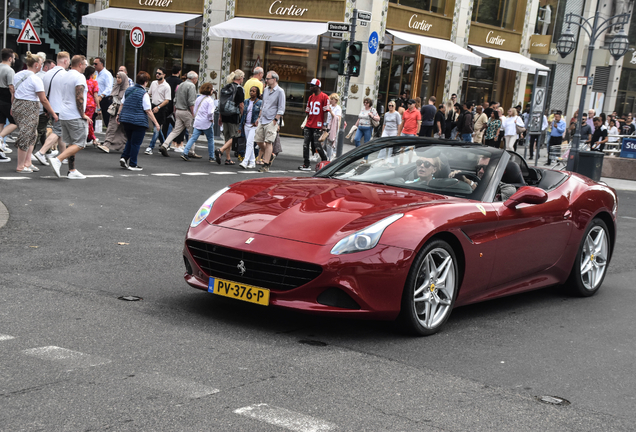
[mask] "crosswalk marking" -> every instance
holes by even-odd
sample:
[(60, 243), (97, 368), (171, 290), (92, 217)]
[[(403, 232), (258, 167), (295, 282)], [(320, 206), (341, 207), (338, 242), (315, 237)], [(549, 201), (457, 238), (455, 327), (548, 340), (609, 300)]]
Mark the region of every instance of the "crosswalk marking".
[(174, 173), (151, 173), (151, 175), (156, 176), (174, 177), (177, 177), (181, 175)]
[(209, 175), (208, 173), (200, 172), (192, 172), (188, 173), (181, 173), (182, 175), (195, 176), (205, 176)]
[(0, 177), (0, 179), (5, 180), (21, 180), (32, 179), (29, 177)]
[(14, 337), (9, 335), (0, 334), (0, 341), (4, 341), (14, 339)]
[(129, 379), (142, 386), (165, 392), (171, 393), (181, 397), (196, 399), (204, 397), (213, 394), (217, 393), (221, 390), (192, 381), (180, 378), (173, 377), (157, 373), (152, 374), (140, 373)]
[(149, 175), (147, 174), (122, 174), (119, 176), (124, 177), (146, 177)]
[(234, 413), (249, 417), (296, 432), (312, 432), (329, 431), (335, 429), (336, 425), (315, 418), (304, 414), (298, 413), (282, 408), (266, 405), (268, 404), (258, 404), (241, 408), (235, 410)]
[(110, 363), (111, 360), (92, 355), (90, 355), (80, 352), (74, 351), (56, 346), (44, 346), (46, 347), (41, 347), (24, 350), (23, 353), (30, 356), (46, 360), (59, 362), (69, 369), (89, 367)]
[(102, 175), (96, 174), (98, 175), (85, 175), (85, 177), (90, 178), (111, 178), (114, 176), (110, 175)]
[(236, 172), (211, 172), (211, 174), (222, 175), (234, 175), (238, 173)]

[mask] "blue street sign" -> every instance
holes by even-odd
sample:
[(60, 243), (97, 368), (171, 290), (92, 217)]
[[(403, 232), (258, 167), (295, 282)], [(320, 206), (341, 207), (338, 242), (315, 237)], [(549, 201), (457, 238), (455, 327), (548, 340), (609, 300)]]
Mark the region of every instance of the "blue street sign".
[(369, 52), (374, 55), (377, 51), (379, 46), (379, 37), (377, 33), (378, 32), (373, 31), (370, 36), (368, 42), (368, 46)]
[(620, 157), (625, 158), (630, 158), (635, 159), (636, 157), (636, 139), (631, 139), (625, 138), (622, 142)]
[(13, 18), (9, 18), (8, 21), (8, 27), (21, 30), (24, 26), (26, 22), (27, 21), (19, 19)]

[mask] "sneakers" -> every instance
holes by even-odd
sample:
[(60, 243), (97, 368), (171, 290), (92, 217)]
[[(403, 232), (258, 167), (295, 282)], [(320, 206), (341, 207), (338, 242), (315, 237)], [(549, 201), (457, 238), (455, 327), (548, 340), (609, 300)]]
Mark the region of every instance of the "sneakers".
[(40, 170), (39, 168), (34, 165), (32, 165), (27, 168), (29, 168), (33, 171), (31, 172), (39, 172)]
[(54, 157), (50, 159), (50, 165), (53, 169), (55, 173), (58, 178), (61, 178), (60, 170), (62, 163), (56, 158)]
[(38, 161), (34, 155), (32, 153), (30, 157), (31, 158), (31, 162), (36, 162)]
[(243, 162), (239, 163), (239, 166), (243, 169), (247, 169), (247, 164), (243, 163), (246, 161), (241, 161)]
[(109, 148), (101, 144), (97, 144), (96, 147), (103, 152), (108, 153), (110, 152)]
[(163, 145), (159, 147), (159, 150), (163, 157), (169, 157), (168, 150), (165, 146), (164, 147)]
[(129, 168), (128, 160), (122, 157), (121, 159), (120, 157), (120, 166), (125, 169)]
[(186, 156), (190, 158), (198, 159), (202, 158), (202, 156), (197, 154), (193, 152), (191, 152)]
[(178, 147), (174, 149), (174, 152), (177, 153), (184, 153), (184, 148), (180, 147)]
[(16, 140), (12, 137), (11, 136), (7, 136), (4, 139), (6, 144), (7, 143), (15, 143)]
[(9, 162), (11, 161), (11, 159), (10, 157), (6, 157), (2, 151), (0, 151), (0, 163)]
[(272, 152), (270, 159), (269, 165), (271, 166), (273, 163), (277, 155), (273, 153)]
[(313, 162), (318, 162), (316, 161), (320, 160), (320, 156), (316, 153), (315, 153), (310, 157), (310, 161)]
[(68, 165), (68, 159), (64, 159), (62, 162), (62, 164), (67, 165)]
[(253, 163), (249, 165), (246, 167), (249, 169), (253, 169), (257, 166)]
[(0, 151), (1, 151), (6, 154), (9, 154), (13, 152), (13, 150), (8, 147), (3, 139), (0, 136)]
[(189, 160), (189, 155), (183, 154), (181, 154), (181, 158), (185, 161), (189, 161), (190, 159)]
[(222, 154), (220, 150), (219, 149), (215, 149), (215, 153), (214, 151), (215, 156), (215, 160), (220, 166), (221, 162), (221, 158)]
[(215, 158), (209, 158), (209, 162), (211, 163), (215, 163), (216, 162)]
[(75, 171), (69, 171), (67, 175), (67, 178), (70, 180), (84, 179), (87, 177), (77, 170), (73, 170)]
[(35, 159), (42, 165), (45, 166), (49, 166), (49, 162), (44, 155), (42, 155), (39, 151), (34, 154)]
[(148, 146), (144, 152), (145, 155), (152, 155), (153, 153), (152, 148), (149, 147)]
[(298, 167), (298, 170), (305, 171), (311, 171), (311, 168), (312, 167), (303, 165)]
[(260, 172), (264, 173), (269, 172), (270, 164), (263, 164), (263, 166), (259, 169), (259, 173)]
[(59, 155), (59, 151), (58, 150), (54, 150), (47, 154), (48, 159), (49, 158), (53, 158), (58, 156)]
[(128, 166), (128, 170), (133, 171), (142, 171), (143, 169), (142, 167), (137, 165), (138, 166)]

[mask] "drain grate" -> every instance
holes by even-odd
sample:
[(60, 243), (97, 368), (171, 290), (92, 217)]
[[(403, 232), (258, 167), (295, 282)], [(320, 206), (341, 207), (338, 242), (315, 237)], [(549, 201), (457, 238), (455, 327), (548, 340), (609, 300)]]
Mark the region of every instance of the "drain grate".
[(545, 396), (537, 396), (536, 399), (540, 402), (547, 404), (560, 406), (564, 406), (571, 405), (569, 401), (563, 398), (554, 396), (547, 396), (543, 395)]

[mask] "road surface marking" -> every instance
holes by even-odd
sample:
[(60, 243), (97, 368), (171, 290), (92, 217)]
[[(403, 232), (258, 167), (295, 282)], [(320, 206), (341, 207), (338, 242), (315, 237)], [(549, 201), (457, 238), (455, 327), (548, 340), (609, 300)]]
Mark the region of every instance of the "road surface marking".
[(329, 431), (335, 429), (336, 425), (309, 416), (282, 408), (270, 406), (266, 404), (258, 404), (241, 408), (235, 410), (234, 413), (249, 417), (274, 425), (282, 427), (295, 432), (310, 432)]
[(220, 390), (192, 381), (184, 379), (168, 376), (157, 373), (151, 374), (142, 373), (128, 379), (142, 386), (154, 389), (160, 391), (174, 394), (181, 397), (196, 399), (204, 397), (213, 394), (218, 393)]
[(148, 176), (148, 174), (122, 174), (119, 176), (124, 177), (137, 177)]
[(187, 173), (181, 173), (182, 175), (195, 176), (205, 176), (209, 175), (208, 173), (200, 172), (191, 172)]
[(2, 341), (14, 339), (14, 337), (13, 336), (0, 334), (0, 341)]
[(5, 180), (15, 180), (32, 179), (29, 177), (0, 177), (0, 179)]
[(151, 175), (155, 176), (159, 176), (172, 177), (180, 176), (179, 174), (173, 173), (152, 173)]
[(23, 353), (27, 355), (47, 360), (60, 362), (70, 369), (89, 367), (110, 363), (111, 360), (55, 346), (44, 346), (46, 347), (41, 347), (24, 350)]
[(236, 172), (210, 172), (211, 174), (222, 175), (233, 175), (238, 173)]
[(86, 178), (111, 178), (114, 176), (110, 175), (102, 175), (96, 174), (98, 175), (85, 175)]
[(239, 173), (246, 174), (260, 174), (260, 172), (258, 171), (239, 171)]
[(632, 219), (636, 220), (636, 217), (622, 216), (621, 217), (621, 218)]

